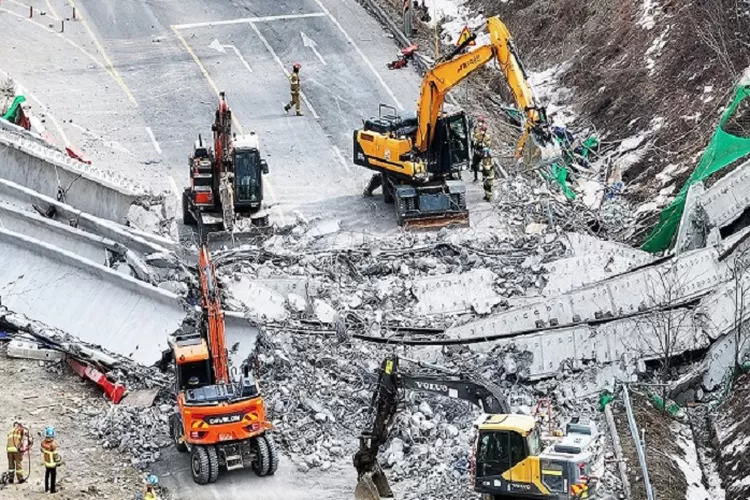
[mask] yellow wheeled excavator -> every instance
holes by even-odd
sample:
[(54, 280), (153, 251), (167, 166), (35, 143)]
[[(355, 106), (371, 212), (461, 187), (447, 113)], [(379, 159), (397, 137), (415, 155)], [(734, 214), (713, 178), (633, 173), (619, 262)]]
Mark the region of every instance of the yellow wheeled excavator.
[[(387, 443), (405, 391), (409, 390), (467, 401), (480, 408), (484, 414), (475, 422), (477, 432), (472, 461), (472, 477), (475, 491), (482, 495), (482, 500), (578, 500), (595, 498), (595, 483), (590, 476), (591, 465), (595, 458), (591, 449), (597, 437), (596, 425), (573, 420), (566, 425), (566, 434), (542, 451), (542, 435), (534, 417), (510, 413), (510, 406), (501, 389), (493, 383), (429, 364), (391, 355), (383, 360), (371, 405), (374, 412), (372, 426), (360, 435), (360, 446), (353, 459), (358, 478), (355, 494), (355, 500), (375, 500), (395, 498), (389, 482), (377, 458), (380, 448)], [(404, 361), (419, 365), (424, 370), (406, 372), (400, 370), (400, 363)]]
[(423, 80), (416, 115), (400, 116), (394, 108), (381, 104), (378, 117), (365, 120), (363, 128), (353, 131), (353, 162), (376, 172), (365, 190), (367, 196), (381, 186), (386, 203), (395, 203), (398, 224), (407, 227), (438, 227), (450, 224), (469, 225), (469, 215), (466, 205), (466, 189), (459, 172), (469, 169), (472, 155), (469, 123), (464, 110), (448, 111), (443, 109), (444, 100), (449, 91), (471, 74), (493, 60), (497, 61), (507, 80), (518, 107), (525, 115), (524, 131), (517, 145), (517, 156), (533, 167), (551, 163), (560, 158), (559, 148), (552, 135), (545, 109), (537, 101), (509, 32), (497, 16), (486, 20), (491, 42), (464, 54), (464, 49), (477, 38), (475, 32), (450, 54), (441, 59), (428, 71)]

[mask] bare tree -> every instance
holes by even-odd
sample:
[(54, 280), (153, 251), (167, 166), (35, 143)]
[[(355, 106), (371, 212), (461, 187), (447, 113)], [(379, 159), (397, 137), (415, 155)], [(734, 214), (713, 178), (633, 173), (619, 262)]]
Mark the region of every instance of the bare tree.
[(689, 273), (679, 274), (675, 268), (655, 268), (645, 279), (647, 290), (643, 305), (644, 313), (633, 319), (634, 333), (633, 337), (639, 345), (633, 347), (634, 352), (640, 352), (643, 358), (658, 360), (659, 367), (656, 373), (656, 380), (661, 386), (660, 396), (663, 402), (663, 410), (667, 412), (667, 400), (669, 389), (667, 384), (675, 358), (696, 344), (696, 331), (693, 320), (693, 308), (687, 305), (691, 299), (688, 293), (688, 283), (697, 278)]

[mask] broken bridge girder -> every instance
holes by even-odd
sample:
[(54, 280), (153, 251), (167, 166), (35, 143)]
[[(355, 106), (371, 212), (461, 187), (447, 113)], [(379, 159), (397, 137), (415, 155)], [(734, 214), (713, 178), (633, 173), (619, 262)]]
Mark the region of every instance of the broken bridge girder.
[(186, 314), (176, 295), (144, 283), (55, 246), (0, 227), (0, 293), (4, 305), (13, 311), (70, 334), (87, 343), (106, 346), (108, 350), (148, 365), (160, 360), (162, 350), (167, 349), (167, 336), (179, 328)]
[(470, 341), (485, 338), (511, 337), (518, 334), (604, 320), (610, 321), (618, 318), (648, 311), (668, 303), (685, 303), (709, 292), (729, 278), (729, 270), (726, 263), (720, 262), (717, 248), (707, 248), (684, 254), (676, 258), (611, 278), (605, 281), (574, 290), (560, 296), (518, 307), (491, 317), (448, 329), (446, 333), (449, 338)]

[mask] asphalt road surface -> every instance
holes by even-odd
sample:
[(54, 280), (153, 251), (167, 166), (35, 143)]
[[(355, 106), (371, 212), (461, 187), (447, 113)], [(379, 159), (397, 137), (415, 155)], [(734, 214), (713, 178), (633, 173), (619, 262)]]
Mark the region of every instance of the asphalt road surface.
[[(178, 190), (187, 183), (186, 158), (199, 132), (209, 138), (217, 91), (225, 91), (241, 133), (257, 132), (272, 173), (267, 178), (266, 198), (273, 222), (290, 222), (300, 215), (306, 218), (319, 216), (341, 218), (343, 227), (388, 230), (396, 229), (392, 208), (378, 199), (366, 200), (360, 195), (371, 173), (352, 164), (352, 131), (363, 124), (361, 120), (377, 113), (380, 102), (402, 109), (414, 109), (421, 78), (411, 70), (390, 71), (384, 66), (395, 57), (396, 45), (354, 0), (247, 0), (223, 1), (191, 0), (119, 1), (115, 0), (78, 0), (76, 4), (121, 76), (162, 155), (161, 173), (173, 178)], [(287, 76), (294, 62), (302, 63), (303, 117), (282, 111), (290, 97)]]
[[(351, 164), (352, 132), (364, 119), (376, 113), (381, 102), (401, 110), (414, 108), (421, 78), (411, 71), (388, 71), (385, 64), (395, 57), (396, 45), (354, 0), (237, 0), (233, 1), (173, 0), (132, 1), (112, 0), (77, 0), (76, 5), (123, 80), (119, 86), (135, 100), (142, 124), (161, 159), (151, 175), (172, 177), (177, 191), (188, 184), (186, 158), (199, 132), (208, 138), (219, 91), (225, 91), (241, 133), (257, 132), (271, 171), (267, 179), (266, 199), (270, 207), (272, 221), (284, 223), (299, 217), (336, 217), (345, 228), (390, 231), (397, 229), (391, 208), (378, 199), (364, 200), (360, 195), (371, 173)], [(259, 478), (249, 471), (236, 471), (222, 475), (216, 484), (199, 487), (191, 480), (188, 456), (172, 453), (160, 472), (163, 482), (178, 498), (205, 499), (351, 499), (356, 475), (346, 459), (329, 471), (303, 473), (285, 456), (275, 477)], [(287, 75), (294, 62), (302, 63), (303, 117), (283, 113), (283, 105), (290, 99)]]

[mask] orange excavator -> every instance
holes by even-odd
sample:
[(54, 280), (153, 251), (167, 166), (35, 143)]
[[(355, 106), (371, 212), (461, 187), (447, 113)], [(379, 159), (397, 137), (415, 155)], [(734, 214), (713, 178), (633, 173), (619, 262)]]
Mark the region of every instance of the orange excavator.
[(170, 418), (170, 431), (178, 451), (191, 453), (191, 472), (194, 481), (201, 485), (217, 481), (220, 468), (231, 470), (250, 467), (258, 476), (274, 475), (278, 466), (278, 453), (270, 432), (273, 426), (266, 418), (264, 403), (258, 384), (247, 364), (243, 365), (236, 380), (230, 380), (230, 369), (225, 337), (225, 324), (214, 267), (207, 248), (202, 245), (199, 256), (199, 271), (201, 295), (202, 317), (199, 332), (178, 335), (171, 344), (175, 364), (178, 412)]

